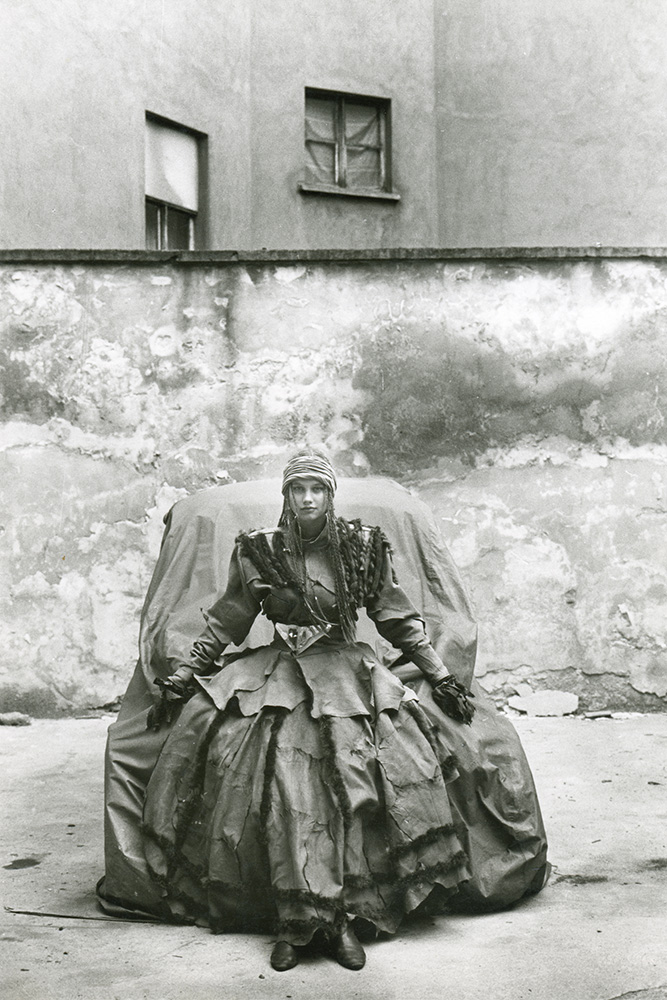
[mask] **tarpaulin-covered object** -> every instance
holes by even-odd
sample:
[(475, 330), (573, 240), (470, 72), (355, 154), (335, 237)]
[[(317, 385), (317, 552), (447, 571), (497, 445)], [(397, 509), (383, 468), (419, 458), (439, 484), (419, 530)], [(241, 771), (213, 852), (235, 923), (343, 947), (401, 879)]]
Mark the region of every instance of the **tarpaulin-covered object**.
[[(499, 714), (473, 679), (477, 630), (462, 582), (427, 507), (402, 487), (386, 479), (342, 479), (336, 497), (336, 512), (382, 528), (391, 542), (397, 578), (426, 623), (428, 635), (448, 670), (474, 692), (477, 711), (469, 727), (445, 717), (432, 700), (429, 685), (414, 666), (400, 662), (398, 651), (389, 648), (362, 614), (357, 637), (375, 648), (378, 659), (390, 666), (402, 681), (412, 687), (455, 764), (446, 787), (456, 835), (466, 854), (469, 878), (459, 888), (451, 904), (471, 908), (494, 908), (511, 904), (543, 885), (546, 861), (546, 842), (533, 782), (520, 742), (508, 719)], [(129, 914), (146, 912), (169, 919), (193, 917), (170, 902), (150, 866), (151, 845), (146, 844), (143, 823), (146, 792), (170, 729), (146, 730), (146, 715), (158, 695), (153, 679), (170, 675), (189, 658), (190, 647), (204, 625), (202, 611), (211, 606), (223, 590), (235, 538), (241, 530), (273, 527), (279, 518), (281, 498), (279, 482), (268, 480), (236, 484), (207, 490), (178, 502), (168, 514), (161, 551), (142, 612), (139, 661), (116, 722), (110, 727), (106, 763), (105, 875), (99, 894), (106, 908)], [(243, 645), (253, 648), (271, 642), (272, 626), (259, 618)], [(183, 754), (190, 736), (186, 732), (180, 743), (173, 736), (170, 744)]]

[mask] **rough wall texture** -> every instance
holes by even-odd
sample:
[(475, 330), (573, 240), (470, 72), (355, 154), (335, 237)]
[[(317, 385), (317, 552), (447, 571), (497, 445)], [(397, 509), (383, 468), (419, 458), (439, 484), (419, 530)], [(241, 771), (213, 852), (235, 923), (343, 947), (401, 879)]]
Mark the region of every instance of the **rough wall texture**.
[(665, 534), (667, 364), (663, 344), (667, 313), (667, 261), (600, 260), (575, 262), (392, 261), (359, 263), (115, 264), (20, 264), (0, 269), (0, 359), (4, 367), (0, 468), (5, 502), (0, 530), (2, 589), (0, 599), (0, 689), (5, 707), (50, 714), (111, 702), (123, 690), (135, 659), (138, 614), (160, 540), (162, 515), (177, 498), (205, 486), (277, 472), (287, 454), (303, 442), (325, 446), (347, 474), (387, 473), (410, 485), (432, 506), (473, 594), (481, 625), (480, 676), (498, 697), (546, 687), (577, 692), (583, 707), (663, 708), (667, 689), (667, 544)]

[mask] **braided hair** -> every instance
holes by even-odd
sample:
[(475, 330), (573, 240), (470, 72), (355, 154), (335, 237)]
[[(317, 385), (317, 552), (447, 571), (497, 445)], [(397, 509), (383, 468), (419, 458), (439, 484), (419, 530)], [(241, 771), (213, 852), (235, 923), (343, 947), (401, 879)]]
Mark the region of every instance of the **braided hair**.
[[(364, 527), (359, 519), (349, 521), (335, 515), (333, 504), (333, 489), (326, 484), (326, 520), (325, 527), (328, 537), (341, 630), (347, 642), (355, 641), (357, 610), (375, 599), (384, 583), (386, 556), (391, 550), (390, 544), (380, 527)], [(242, 533), (236, 538), (242, 554), (251, 561), (266, 582), (277, 587), (292, 587), (306, 600), (306, 570), (301, 534), (296, 516), (291, 509), (289, 490), (287, 488), (277, 529), (270, 540), (264, 532)]]

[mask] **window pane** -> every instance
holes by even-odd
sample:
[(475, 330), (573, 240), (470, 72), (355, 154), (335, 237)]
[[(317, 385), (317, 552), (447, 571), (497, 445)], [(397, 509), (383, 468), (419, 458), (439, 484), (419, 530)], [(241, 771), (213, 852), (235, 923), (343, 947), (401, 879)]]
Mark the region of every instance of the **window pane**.
[(146, 195), (161, 201), (181, 206), (192, 211), (198, 211), (198, 142), (194, 136), (147, 119), (145, 153)]
[(370, 149), (358, 150), (347, 148), (347, 188), (379, 189), (382, 185), (380, 154), (378, 150)]
[(306, 158), (305, 181), (312, 184), (336, 184), (335, 165), (335, 147), (324, 143), (306, 142)]
[(193, 217), (188, 213), (180, 211), (171, 207), (167, 207), (167, 246), (165, 249), (190, 249), (190, 219)]
[(146, 249), (153, 250), (159, 249), (159, 207), (154, 203), (147, 200), (145, 210), (145, 241)]
[(380, 141), (379, 122), (379, 109), (375, 106), (351, 103), (345, 101), (345, 134), (346, 144), (353, 144), (378, 146)]
[(306, 97), (306, 140), (335, 141), (335, 121), (336, 101), (310, 97)]

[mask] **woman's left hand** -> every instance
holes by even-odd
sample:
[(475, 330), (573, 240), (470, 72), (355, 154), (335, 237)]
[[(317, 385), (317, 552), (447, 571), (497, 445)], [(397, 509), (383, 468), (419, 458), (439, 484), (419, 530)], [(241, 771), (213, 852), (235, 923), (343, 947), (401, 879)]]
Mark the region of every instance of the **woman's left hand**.
[(463, 686), (451, 673), (434, 686), (432, 692), (433, 699), (438, 707), (451, 718), (462, 723), (470, 725), (474, 716), (475, 706), (469, 699), (475, 696)]

